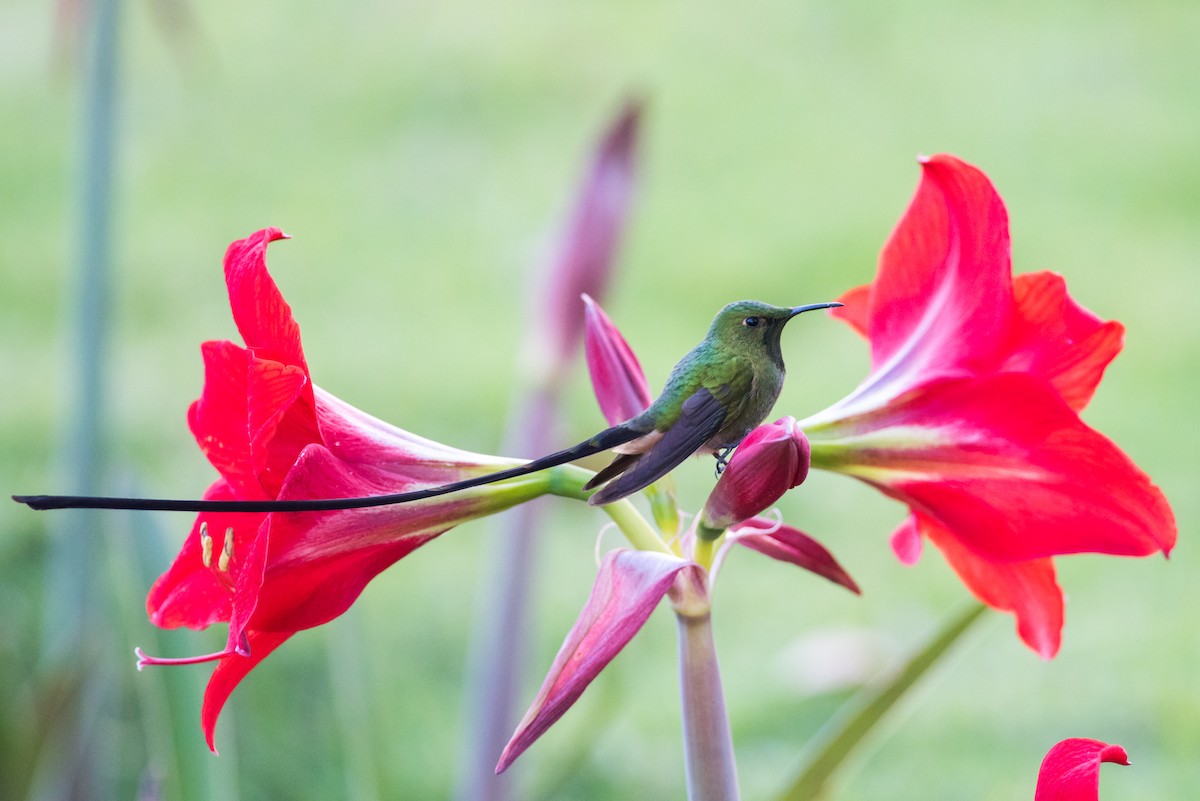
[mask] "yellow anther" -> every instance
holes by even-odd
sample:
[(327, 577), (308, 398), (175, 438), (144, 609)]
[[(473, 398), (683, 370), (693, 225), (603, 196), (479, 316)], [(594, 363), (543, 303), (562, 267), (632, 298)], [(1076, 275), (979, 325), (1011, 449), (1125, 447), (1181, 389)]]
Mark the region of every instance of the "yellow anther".
[(205, 521), (200, 524), (199, 532), (202, 550), (202, 562), (205, 567), (211, 567), (213, 541), (208, 532), (207, 522)]
[(230, 527), (225, 530), (225, 536), (222, 551), (218, 559), (218, 571), (225, 572), (228, 570), (230, 561), (234, 550), (234, 529)]

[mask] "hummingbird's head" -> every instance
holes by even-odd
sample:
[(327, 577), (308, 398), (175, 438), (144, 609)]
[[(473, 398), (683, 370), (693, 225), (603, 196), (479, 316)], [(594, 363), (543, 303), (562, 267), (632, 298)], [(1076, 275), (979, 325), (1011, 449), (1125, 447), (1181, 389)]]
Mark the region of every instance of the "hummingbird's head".
[(795, 307), (776, 306), (758, 301), (737, 301), (726, 306), (716, 315), (709, 332), (709, 337), (734, 350), (752, 355), (765, 353), (782, 367), (780, 339), (783, 328), (789, 320), (803, 312), (841, 306), (838, 302), (813, 304)]

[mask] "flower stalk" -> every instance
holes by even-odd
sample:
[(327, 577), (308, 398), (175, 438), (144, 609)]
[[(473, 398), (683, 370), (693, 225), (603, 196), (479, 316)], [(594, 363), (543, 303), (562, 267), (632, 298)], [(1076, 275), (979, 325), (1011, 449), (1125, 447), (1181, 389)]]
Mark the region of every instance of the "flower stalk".
[(689, 801), (736, 801), (739, 797), (737, 774), (732, 739), (713, 638), (710, 614), (707, 610), (695, 616), (677, 611), (677, 622), (685, 767)]

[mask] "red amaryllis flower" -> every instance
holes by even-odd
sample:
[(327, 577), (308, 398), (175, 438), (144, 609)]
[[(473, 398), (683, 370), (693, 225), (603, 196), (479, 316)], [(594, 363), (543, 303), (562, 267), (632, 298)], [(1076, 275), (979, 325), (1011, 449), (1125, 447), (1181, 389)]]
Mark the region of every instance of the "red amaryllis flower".
[[(303, 357), (298, 326), (264, 264), (267, 244), (284, 236), (271, 227), (230, 245), (225, 257), (225, 274), (233, 315), (246, 347), (228, 341), (204, 343), (205, 382), (202, 394), (189, 411), (189, 425), (202, 450), (220, 475), (203, 496), (213, 500), (259, 500), (351, 497), (395, 493), (449, 482), (511, 466), (516, 462), (452, 449), (383, 423), (314, 386)], [(292, 513), (200, 513), (176, 561), (152, 588), (146, 602), (151, 620), (159, 626), (201, 628), (220, 621), (229, 623), (228, 645), (218, 653), (181, 660), (158, 659), (140, 654), (139, 665), (218, 661), (203, 699), (202, 726), (211, 749), (219, 710), (240, 680), (294, 632), (325, 623), (346, 610), (374, 575), (459, 522), (504, 509), (546, 492), (546, 479), (535, 474), (519, 481), (482, 487), (424, 502), (357, 510)]]
[(1118, 745), (1111, 745), (1093, 739), (1073, 738), (1057, 743), (1047, 754), (1040, 768), (1034, 801), (1099, 801), (1099, 771), (1102, 763), (1107, 762), (1126, 766), (1130, 764), (1125, 749)]
[(873, 371), (851, 395), (824, 411), (800, 422), (811, 442), (813, 466), (854, 476), (909, 505), (911, 514), (893, 536), (893, 547), (904, 562), (916, 561), (923, 536), (933, 541), (967, 585), (986, 604), (1015, 613), (1021, 638), (1046, 659), (1058, 652), (1062, 622), (1062, 596), (1055, 579), (1051, 556), (1083, 552), (1138, 556), (1170, 551), (1177, 535), (1173, 515), (1162, 493), (1113, 443), (1083, 423), (1078, 416), (1122, 342), (1123, 326), (1099, 319), (1068, 296), (1062, 277), (1047, 272), (1011, 277), (1007, 213), (1000, 198), (984, 173), (952, 156), (922, 159), (923, 175), (914, 199), (884, 248), (875, 282), (847, 293), (834, 313), (869, 338)]

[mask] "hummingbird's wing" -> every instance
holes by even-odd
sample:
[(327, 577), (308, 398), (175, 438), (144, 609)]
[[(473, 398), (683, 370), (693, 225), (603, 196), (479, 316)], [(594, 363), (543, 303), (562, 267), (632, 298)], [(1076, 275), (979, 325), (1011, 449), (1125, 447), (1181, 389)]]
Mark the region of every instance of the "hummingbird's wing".
[[(708, 389), (701, 387), (683, 403), (679, 419), (669, 428), (651, 450), (631, 465), (627, 471), (607, 484), (589, 498), (589, 505), (600, 505), (622, 499), (648, 486), (669, 472), (702, 447), (719, 431), (726, 417), (726, 409)], [(724, 396), (721, 387), (716, 391)]]

